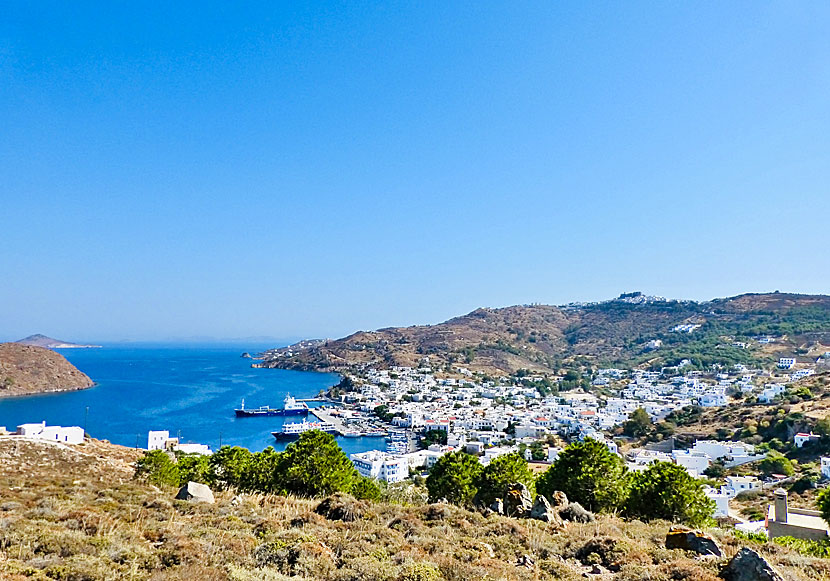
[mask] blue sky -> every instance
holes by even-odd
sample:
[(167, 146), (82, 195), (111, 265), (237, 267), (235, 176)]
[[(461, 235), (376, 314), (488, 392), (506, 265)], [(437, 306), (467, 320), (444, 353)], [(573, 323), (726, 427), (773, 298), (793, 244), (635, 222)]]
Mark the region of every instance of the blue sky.
[(0, 337), (9, 340), (38, 331), (69, 340), (156, 340), (176, 337), (337, 336), (359, 329), (437, 322), (482, 306), (603, 299), (631, 290), (682, 298), (705, 299), (751, 291), (830, 292), (830, 260), (825, 233), (830, 215), (830, 8), (827, 3), (504, 2), (301, 3), (52, 3), (6, 2), (0, 20)]

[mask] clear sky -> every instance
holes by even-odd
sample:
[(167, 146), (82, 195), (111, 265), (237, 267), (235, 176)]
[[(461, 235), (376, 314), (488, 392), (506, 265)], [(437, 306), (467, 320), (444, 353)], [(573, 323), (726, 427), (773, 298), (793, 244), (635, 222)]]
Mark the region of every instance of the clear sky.
[(562, 2), (260, 3), (28, 2), (3, 2), (0, 25), (0, 340), (40, 332), (68, 340), (156, 340), (176, 337), (339, 336), (358, 329), (437, 322), (482, 306), (605, 299), (630, 290), (681, 298), (706, 299), (752, 291), (830, 292), (830, 4), (826, 2)]

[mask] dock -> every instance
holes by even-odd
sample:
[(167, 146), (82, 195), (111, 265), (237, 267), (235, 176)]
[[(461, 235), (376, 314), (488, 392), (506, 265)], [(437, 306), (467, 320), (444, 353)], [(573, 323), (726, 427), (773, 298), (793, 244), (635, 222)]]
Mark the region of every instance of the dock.
[(311, 408), (309, 412), (322, 421), (331, 423), (335, 428), (337, 435), (343, 435), (347, 430), (346, 425), (342, 419), (331, 414), (326, 410), (318, 408)]

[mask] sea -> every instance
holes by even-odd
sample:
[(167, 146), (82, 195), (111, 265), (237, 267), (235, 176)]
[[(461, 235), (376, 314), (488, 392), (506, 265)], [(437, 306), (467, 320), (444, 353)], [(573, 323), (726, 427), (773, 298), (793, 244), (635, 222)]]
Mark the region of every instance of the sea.
[[(139, 345), (105, 345), (101, 348), (81, 348), (56, 350), (95, 382), (95, 386), (85, 390), (0, 399), (0, 425), (12, 430), (19, 424), (46, 421), (48, 425), (82, 426), (90, 436), (128, 447), (146, 448), (149, 430), (167, 430), (182, 442), (208, 444), (214, 451), (222, 445), (241, 446), (253, 451), (259, 451), (271, 446), (277, 450), (283, 450), (288, 443), (275, 441), (271, 433), (280, 429), (284, 422), (301, 421), (302, 417), (235, 417), (234, 409), (239, 407), (244, 399), (246, 409), (262, 406), (281, 407), (287, 394), (299, 399), (313, 397), (341, 380), (337, 374), (251, 368), (252, 360), (241, 356), (243, 352), (255, 353), (274, 346), (158, 345), (143, 344)], [(346, 453), (386, 449), (384, 438), (338, 438), (338, 443)], [(312, 409), (320, 404), (311, 402)], [(317, 419), (309, 415), (309, 421)]]

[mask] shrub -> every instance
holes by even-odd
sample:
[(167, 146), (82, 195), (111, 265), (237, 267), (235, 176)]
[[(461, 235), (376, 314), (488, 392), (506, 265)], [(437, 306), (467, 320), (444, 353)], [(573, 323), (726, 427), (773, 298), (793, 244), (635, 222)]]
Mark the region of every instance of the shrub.
[(429, 494), (430, 501), (434, 502), (443, 498), (450, 502), (460, 505), (470, 505), (477, 491), (475, 483), (483, 468), (476, 457), (458, 451), (447, 453), (438, 460), (431, 470), (426, 483)]
[(627, 481), (625, 465), (620, 457), (610, 452), (606, 445), (591, 438), (586, 438), (583, 442), (572, 444), (560, 453), (559, 457), (549, 469), (538, 478), (536, 485), (537, 491), (551, 500), (555, 491), (563, 491), (571, 501), (576, 501), (592, 511), (611, 510), (622, 506), (627, 495)]
[(477, 492), (475, 496), (475, 502), (488, 507), (497, 498), (504, 496), (506, 488), (509, 484), (520, 482), (526, 485), (532, 494), (534, 487), (535, 477), (528, 467), (527, 461), (518, 453), (512, 453), (494, 458), (479, 474), (475, 481)]
[(668, 462), (657, 462), (645, 470), (634, 474), (631, 480), (630, 492), (625, 508), (625, 513), (629, 516), (643, 520), (662, 519), (697, 526), (705, 523), (714, 515), (715, 503), (705, 495), (702, 483), (689, 475), (684, 467)]

